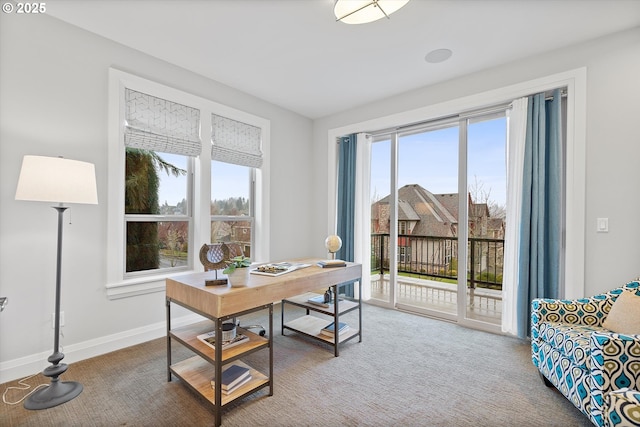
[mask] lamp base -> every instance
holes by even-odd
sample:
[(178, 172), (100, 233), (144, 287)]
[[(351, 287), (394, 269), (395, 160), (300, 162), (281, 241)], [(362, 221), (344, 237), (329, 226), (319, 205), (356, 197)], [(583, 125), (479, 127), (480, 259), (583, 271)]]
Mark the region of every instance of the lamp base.
[(55, 378), (48, 387), (40, 389), (32, 394), (24, 401), (24, 409), (34, 410), (47, 409), (67, 402), (75, 398), (82, 392), (83, 388), (82, 384), (73, 381), (61, 382), (56, 379)]

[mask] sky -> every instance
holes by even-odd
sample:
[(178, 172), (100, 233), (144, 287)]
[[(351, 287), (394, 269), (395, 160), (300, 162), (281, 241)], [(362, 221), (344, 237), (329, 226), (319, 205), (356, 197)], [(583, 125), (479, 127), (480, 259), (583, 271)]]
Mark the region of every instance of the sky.
[[(212, 199), (224, 200), (233, 197), (240, 197), (249, 198), (249, 175), (248, 168), (215, 161), (212, 167)], [(159, 193), (159, 202), (161, 206), (166, 202), (169, 206), (174, 206), (184, 198), (186, 198), (187, 190), (187, 176), (182, 176), (178, 177), (170, 176), (163, 172), (160, 172), (161, 183)], [(160, 153), (160, 155), (164, 160), (182, 168), (186, 170), (187, 166), (186, 157), (179, 155)]]
[[(401, 137), (399, 138), (398, 153), (398, 187), (410, 184), (418, 184), (434, 194), (458, 193), (458, 126)], [(506, 119), (501, 118), (471, 124), (468, 129), (467, 172), (468, 185), (472, 185), (476, 180), (485, 192), (490, 191), (489, 199), (504, 206), (506, 202), (506, 164), (505, 160), (506, 132)], [(389, 195), (390, 171), (390, 140), (374, 143), (372, 148), (371, 183), (372, 199), (379, 199)]]

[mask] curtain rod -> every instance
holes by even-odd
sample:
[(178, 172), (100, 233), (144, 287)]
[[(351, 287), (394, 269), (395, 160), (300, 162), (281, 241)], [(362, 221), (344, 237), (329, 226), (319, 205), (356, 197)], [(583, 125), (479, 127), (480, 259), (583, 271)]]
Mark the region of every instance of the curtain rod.
[[(415, 127), (428, 126), (438, 126), (438, 124), (444, 125), (455, 120), (476, 117), (482, 115), (500, 112), (511, 108), (512, 100), (511, 101), (477, 109), (471, 110), (457, 114), (413, 123), (409, 124), (371, 131), (365, 133), (374, 137), (377, 136), (397, 132), (401, 132), (409, 130)], [(552, 94), (555, 89), (545, 91), (545, 100), (550, 100), (554, 98)], [(567, 96), (567, 91), (566, 87), (561, 88), (561, 97), (566, 98)]]

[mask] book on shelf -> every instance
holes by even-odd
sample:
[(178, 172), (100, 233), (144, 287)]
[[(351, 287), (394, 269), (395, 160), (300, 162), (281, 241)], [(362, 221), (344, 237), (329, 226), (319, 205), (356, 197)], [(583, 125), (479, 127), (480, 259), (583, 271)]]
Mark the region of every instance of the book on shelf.
[[(335, 322), (332, 322), (329, 324), (321, 330), (321, 334), (333, 337), (335, 333)], [(345, 323), (341, 322), (339, 322), (338, 333), (339, 335), (343, 333), (349, 329), (349, 325)]]
[(331, 304), (324, 301), (324, 295), (319, 295), (312, 297), (307, 300), (308, 303), (319, 306), (325, 308), (329, 308)]
[[(234, 364), (229, 367), (222, 372), (221, 389), (224, 391), (232, 392), (236, 388), (245, 383), (251, 379), (250, 369), (246, 367)], [(210, 381), (213, 388), (215, 385), (215, 378)]]
[(252, 379), (251, 375), (249, 375), (246, 377), (238, 383), (233, 387), (229, 389), (226, 389), (222, 388), (221, 390), (222, 394), (227, 395), (231, 394), (241, 387), (247, 383)]
[[(224, 350), (245, 343), (249, 341), (249, 337), (243, 334), (237, 334), (234, 338), (230, 340), (222, 342), (222, 349)], [(213, 349), (215, 349), (215, 331), (211, 331), (206, 333), (198, 335), (197, 339)]]
[(336, 259), (334, 260), (327, 260), (320, 261), (316, 264), (323, 268), (327, 268), (344, 267), (346, 266), (346, 262), (342, 260)]
[(311, 264), (305, 263), (279, 262), (281, 263), (271, 263), (262, 265), (250, 270), (250, 273), (255, 274), (270, 276), (279, 276), (293, 271), (311, 266)]

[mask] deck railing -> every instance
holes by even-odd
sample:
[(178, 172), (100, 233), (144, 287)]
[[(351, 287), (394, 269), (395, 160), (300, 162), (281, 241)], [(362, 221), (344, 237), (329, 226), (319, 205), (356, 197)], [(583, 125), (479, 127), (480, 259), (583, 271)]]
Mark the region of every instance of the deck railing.
[[(450, 280), (456, 282), (458, 274), (458, 239), (454, 237), (424, 236), (415, 235), (398, 235), (398, 273), (405, 276), (446, 281)], [(495, 290), (502, 290), (502, 280), (504, 249), (504, 239), (476, 238), (468, 238), (467, 247), (467, 281), (469, 289), (483, 288)], [(389, 271), (389, 234), (371, 234), (371, 263), (372, 273), (384, 274)]]

